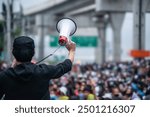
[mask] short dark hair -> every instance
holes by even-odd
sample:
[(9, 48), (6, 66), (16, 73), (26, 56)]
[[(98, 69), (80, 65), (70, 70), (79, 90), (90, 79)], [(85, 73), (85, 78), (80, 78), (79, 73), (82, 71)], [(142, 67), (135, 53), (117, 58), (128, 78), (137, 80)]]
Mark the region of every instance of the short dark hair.
[(32, 58), (34, 55), (34, 49), (35, 47), (33, 39), (29, 37), (25, 36), (19, 36), (21, 37), (17, 37), (14, 41), (13, 45), (13, 49), (12, 53), (16, 59), (17, 61), (22, 62), (30, 62)]

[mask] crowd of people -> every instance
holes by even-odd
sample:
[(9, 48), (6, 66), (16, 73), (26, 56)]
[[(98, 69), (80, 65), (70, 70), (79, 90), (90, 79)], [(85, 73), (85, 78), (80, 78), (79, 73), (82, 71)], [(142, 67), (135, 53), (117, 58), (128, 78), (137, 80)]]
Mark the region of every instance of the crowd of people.
[[(149, 100), (150, 98), (150, 60), (148, 59), (134, 59), (136, 60), (125, 62), (107, 62), (100, 65), (95, 63), (93, 64), (84, 64), (86, 65), (75, 64), (70, 72), (62, 76), (61, 78), (50, 80), (49, 85), (49, 89), (50, 99), (53, 100)], [(0, 65), (0, 71), (5, 69), (9, 66), (4, 62), (1, 62)]]
[(129, 62), (108, 62), (104, 63), (101, 65), (97, 64), (93, 64), (79, 65), (77, 64), (73, 66), (72, 71), (58, 79), (51, 80), (49, 84), (50, 98), (52, 100), (58, 100), (56, 99), (65, 100), (146, 100), (150, 99), (150, 60), (141, 59), (137, 59)]

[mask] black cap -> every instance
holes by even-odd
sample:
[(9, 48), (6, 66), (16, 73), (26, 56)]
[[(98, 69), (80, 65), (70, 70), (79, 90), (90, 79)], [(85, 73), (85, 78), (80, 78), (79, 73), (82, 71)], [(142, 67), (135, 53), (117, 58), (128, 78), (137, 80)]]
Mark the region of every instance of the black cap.
[(12, 53), (16, 59), (17, 61), (22, 62), (30, 62), (32, 58), (34, 55), (34, 49), (35, 47), (33, 39), (29, 37), (25, 36), (19, 36), (21, 37), (17, 37), (14, 41), (13, 45), (13, 49)]
[(34, 41), (32, 38), (25, 36), (19, 36), (21, 37), (17, 37), (14, 41), (13, 45), (13, 49), (34, 49), (35, 48)]

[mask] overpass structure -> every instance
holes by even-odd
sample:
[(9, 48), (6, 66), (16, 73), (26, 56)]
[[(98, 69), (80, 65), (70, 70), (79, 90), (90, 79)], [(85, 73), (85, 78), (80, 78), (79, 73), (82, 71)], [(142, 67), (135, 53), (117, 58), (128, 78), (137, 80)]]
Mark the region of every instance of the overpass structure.
[(98, 46), (96, 49), (96, 62), (101, 63), (105, 61), (106, 59), (106, 28), (108, 24), (111, 24), (113, 32), (113, 46), (114, 44), (113, 50), (114, 50), (113, 54), (113, 58), (116, 62), (120, 60), (121, 50), (121, 30), (125, 15), (126, 12), (132, 12), (134, 17), (134, 21), (133, 30), (134, 34), (133, 38), (134, 42), (134, 49), (145, 49), (145, 16), (146, 12), (150, 12), (150, 0), (48, 0), (48, 1), (38, 6), (33, 7), (28, 9), (25, 9), (24, 14), (25, 18), (24, 19), (23, 27), (24, 27), (23, 34), (26, 33), (37, 33), (41, 39), (40, 38), (40, 42), (39, 57), (43, 58), (44, 44), (43, 36), (47, 33), (51, 33), (55, 34), (55, 25), (58, 20), (59, 19), (63, 17), (70, 17), (74, 19), (77, 24), (79, 29), (81, 28), (85, 30), (85, 33), (88, 27), (92, 27), (96, 28), (98, 33), (97, 34), (99, 38), (98, 43), (99, 41)]

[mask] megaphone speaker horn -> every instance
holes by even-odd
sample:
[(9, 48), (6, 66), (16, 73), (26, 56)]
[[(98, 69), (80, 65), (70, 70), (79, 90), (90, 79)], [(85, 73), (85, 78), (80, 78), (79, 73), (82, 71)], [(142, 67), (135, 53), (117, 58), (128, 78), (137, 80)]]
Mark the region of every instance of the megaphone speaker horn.
[(56, 28), (59, 33), (60, 33), (59, 36), (59, 44), (63, 46), (69, 41), (69, 36), (71, 36), (75, 33), (77, 29), (77, 25), (76, 24), (72, 19), (68, 18), (64, 18), (60, 20), (59, 20), (56, 25)]

